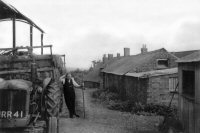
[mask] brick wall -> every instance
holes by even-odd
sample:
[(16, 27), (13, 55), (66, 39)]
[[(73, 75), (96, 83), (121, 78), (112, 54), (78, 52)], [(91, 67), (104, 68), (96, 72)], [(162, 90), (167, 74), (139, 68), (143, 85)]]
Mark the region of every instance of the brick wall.
[[(161, 104), (168, 105), (171, 99), (172, 95), (172, 93), (170, 93), (169, 88), (169, 77), (172, 76), (177, 76), (174, 74), (172, 75), (158, 76), (154, 77), (150, 77), (149, 80), (147, 92), (147, 103)], [(175, 96), (172, 102), (173, 105), (177, 106), (178, 104), (178, 96), (176, 93)]]

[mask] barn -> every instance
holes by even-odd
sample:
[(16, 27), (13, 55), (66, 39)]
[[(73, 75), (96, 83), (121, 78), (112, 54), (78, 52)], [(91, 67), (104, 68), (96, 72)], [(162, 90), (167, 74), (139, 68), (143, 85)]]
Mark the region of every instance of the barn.
[(185, 129), (185, 133), (199, 133), (200, 131), (200, 123), (199, 125), (200, 119), (200, 72), (200, 51), (198, 51), (194, 53), (182, 58), (179, 60), (178, 61), (178, 70), (179, 90), (179, 99), (178, 103), (179, 115), (180, 120), (183, 122), (183, 125)]

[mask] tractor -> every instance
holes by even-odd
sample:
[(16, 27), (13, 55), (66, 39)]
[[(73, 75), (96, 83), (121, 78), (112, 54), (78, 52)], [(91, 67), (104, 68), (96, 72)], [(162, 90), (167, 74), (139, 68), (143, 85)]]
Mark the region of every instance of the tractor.
[[(62, 109), (62, 85), (58, 78), (62, 75), (65, 74), (66, 70), (65, 65), (65, 55), (58, 55), (52, 54), (52, 45), (43, 45), (43, 37), (44, 31), (38, 26), (30, 19), (20, 12), (13, 6), (4, 2), (5, 1), (0, 0), (0, 22), (8, 21), (12, 21), (13, 41), (13, 46), (10, 48), (0, 48), (0, 132), (3, 133), (46, 133), (59, 133), (59, 114)], [(26, 23), (30, 25), (30, 46), (16, 46), (16, 21)], [(41, 31), (41, 46), (33, 46), (33, 27)], [(44, 54), (44, 48), (49, 48), (50, 50), (49, 54)], [(41, 53), (36, 55), (33, 50), (40, 49)]]

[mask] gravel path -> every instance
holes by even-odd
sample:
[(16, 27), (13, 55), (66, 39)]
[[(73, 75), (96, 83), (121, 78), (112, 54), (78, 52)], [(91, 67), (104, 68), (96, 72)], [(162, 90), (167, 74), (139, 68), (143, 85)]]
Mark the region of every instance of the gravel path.
[(82, 117), (72, 119), (68, 118), (68, 115), (66, 107), (64, 108), (65, 114), (60, 119), (60, 133), (156, 133), (154, 125), (159, 119), (159, 117), (151, 116), (139, 116), (124, 112), (110, 110), (105, 107), (101, 104), (94, 102), (92, 98), (91, 97), (91, 93), (96, 90), (90, 89), (84, 90), (85, 102), (85, 119), (83, 116), (83, 105), (82, 103), (83, 99), (82, 94), (82, 90), (80, 89), (76, 89), (77, 108), (77, 112)]

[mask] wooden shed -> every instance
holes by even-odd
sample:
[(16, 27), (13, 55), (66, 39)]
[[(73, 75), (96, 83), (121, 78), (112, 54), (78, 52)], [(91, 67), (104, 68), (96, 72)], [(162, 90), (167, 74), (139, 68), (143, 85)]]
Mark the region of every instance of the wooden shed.
[(197, 51), (197, 52), (182, 58), (179, 60), (178, 61), (178, 67), (179, 87), (179, 100), (178, 104), (179, 113), (179, 117), (183, 124), (185, 131), (184, 133), (200, 133), (200, 86), (200, 51)]

